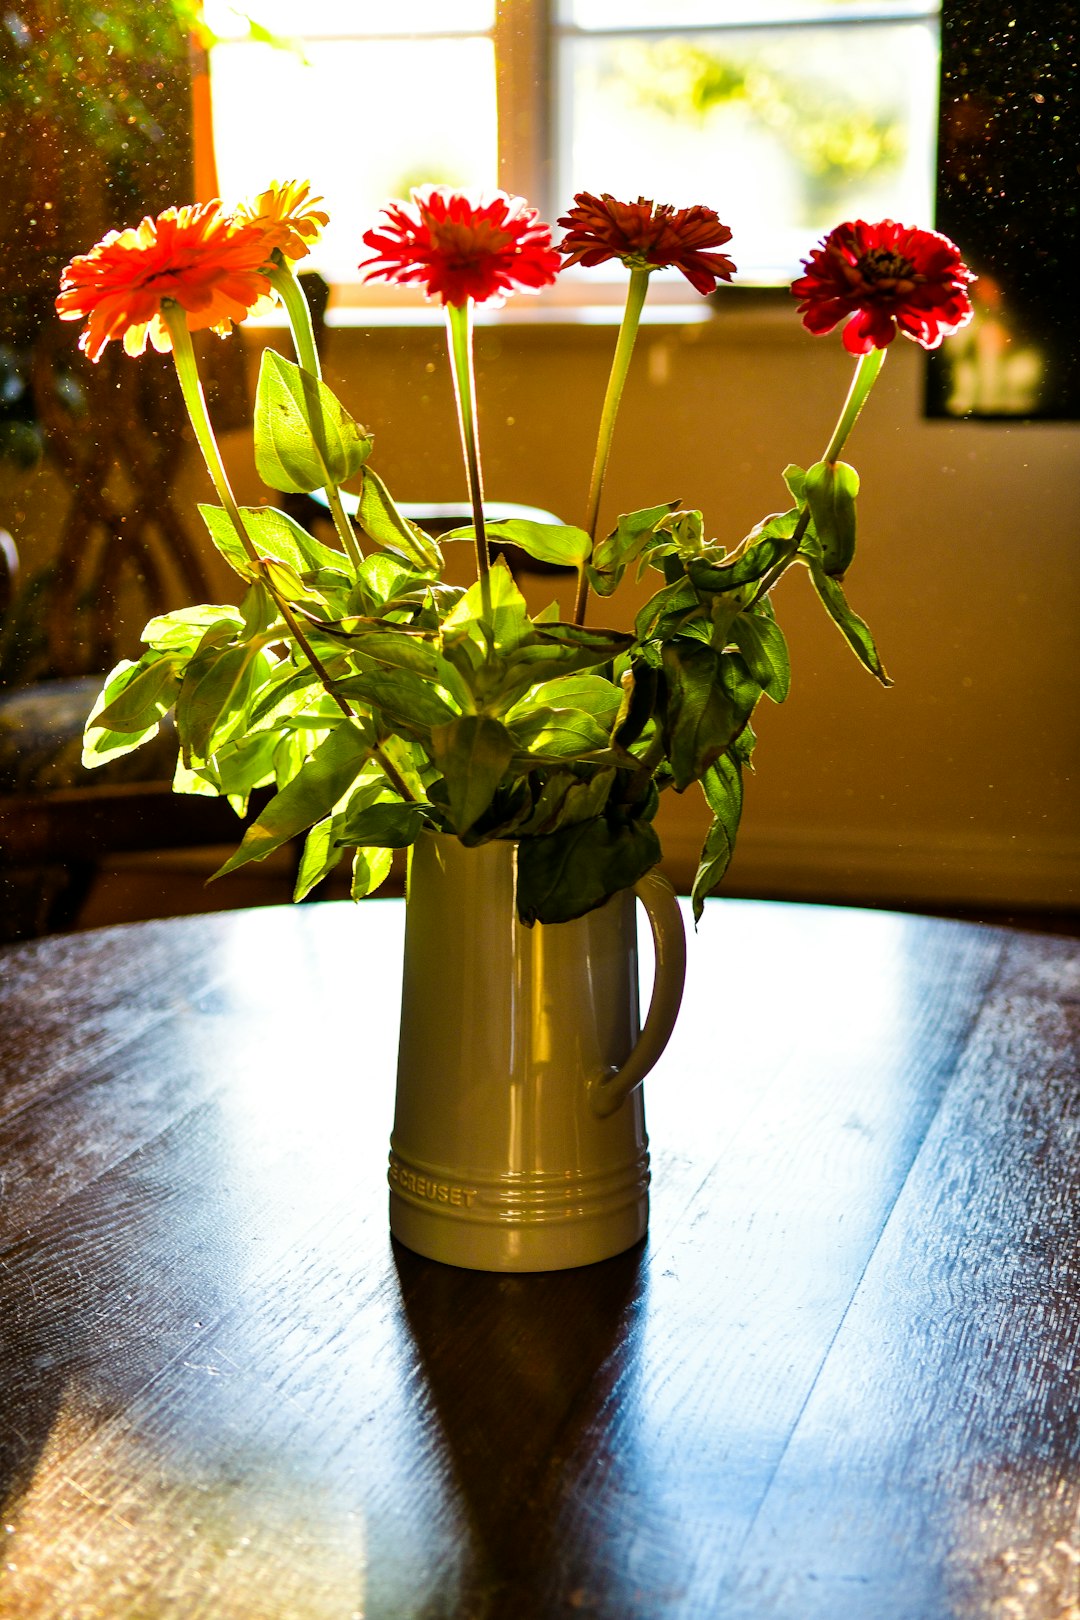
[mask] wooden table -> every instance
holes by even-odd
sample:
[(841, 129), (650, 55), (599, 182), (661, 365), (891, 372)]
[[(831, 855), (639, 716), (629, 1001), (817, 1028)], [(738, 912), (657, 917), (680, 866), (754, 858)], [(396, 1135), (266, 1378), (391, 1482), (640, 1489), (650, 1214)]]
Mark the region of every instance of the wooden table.
[(386, 1226), (385, 1150), (391, 1121), (401, 903), (375, 901), (222, 914), (59, 937), (0, 953), (0, 1334), (1, 1616), (72, 1620), (450, 1620), (563, 1616), (635, 1620), (936, 1620), (942, 1616), (1075, 1620), (1080, 1591), (1080, 1281), (1077, 1262), (1079, 942), (875, 912), (715, 901), (691, 947), (686, 1008), (667, 1056), (647, 1084), (655, 1179), (651, 1235), (644, 1249), (580, 1272), (510, 1278), (458, 1272), (391, 1248)]

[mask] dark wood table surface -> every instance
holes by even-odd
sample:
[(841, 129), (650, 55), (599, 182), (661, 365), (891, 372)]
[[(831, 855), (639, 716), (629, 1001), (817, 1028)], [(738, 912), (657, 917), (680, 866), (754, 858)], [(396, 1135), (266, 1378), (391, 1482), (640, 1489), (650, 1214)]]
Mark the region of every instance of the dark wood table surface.
[(654, 1173), (651, 1233), (644, 1247), (594, 1268), (519, 1278), (458, 1272), (391, 1246), (384, 1164), (392, 1114), (402, 903), (376, 901), (220, 914), (53, 938), (0, 953), (0, 1492), (0, 1616), (38, 1620), (413, 1620), (604, 1616), (611, 1620), (934, 1620), (946, 1616), (1073, 1620), (1080, 1614), (1080, 1277), (1078, 1273), (1080, 942), (880, 912), (718, 901), (691, 942), (686, 1006), (668, 1054), (646, 1084)]

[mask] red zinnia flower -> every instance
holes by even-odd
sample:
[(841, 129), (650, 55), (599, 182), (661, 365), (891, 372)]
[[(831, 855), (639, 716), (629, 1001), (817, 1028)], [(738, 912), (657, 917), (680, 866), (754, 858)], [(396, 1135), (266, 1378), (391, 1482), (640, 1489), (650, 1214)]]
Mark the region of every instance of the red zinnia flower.
[(75, 258), (64, 270), (56, 306), (62, 320), (88, 320), (79, 343), (92, 361), (97, 361), (110, 340), (122, 338), (125, 350), (133, 356), (144, 352), (148, 334), (155, 349), (165, 353), (173, 346), (160, 309), (166, 298), (183, 307), (189, 329), (213, 328), (228, 332), (230, 320), (243, 320), (260, 297), (270, 291), (266, 276), (259, 272), (269, 256), (260, 230), (226, 216), (218, 201), (166, 210), (154, 220), (146, 217), (137, 228), (110, 232), (86, 254)]
[(536, 291), (554, 281), (561, 260), (552, 248), (550, 230), (524, 200), (499, 191), (486, 203), (439, 186), (413, 190), (411, 203), (393, 202), (385, 207), (383, 227), (365, 232), (363, 240), (376, 254), (359, 265), (367, 279), (382, 279), (404, 285), (422, 284), (427, 295), (459, 308), (470, 299), (484, 303), (516, 290)]
[(568, 231), (559, 247), (567, 266), (578, 263), (589, 267), (616, 258), (629, 268), (649, 270), (674, 267), (681, 271), (700, 294), (713, 293), (718, 280), (730, 281), (736, 265), (725, 255), (705, 250), (722, 246), (731, 240), (731, 230), (721, 223), (715, 211), (700, 205), (680, 209), (639, 198), (636, 203), (621, 203), (605, 192), (601, 197), (585, 192), (575, 195), (573, 209), (556, 223)]
[(852, 316), (843, 332), (843, 344), (853, 355), (888, 346), (898, 330), (929, 350), (969, 321), (973, 312), (966, 288), (973, 276), (962, 261), (958, 248), (942, 234), (885, 221), (872, 225), (862, 221), (844, 223), (835, 228), (803, 263), (807, 273), (791, 285), (806, 327), (814, 334), (828, 333), (846, 316)]

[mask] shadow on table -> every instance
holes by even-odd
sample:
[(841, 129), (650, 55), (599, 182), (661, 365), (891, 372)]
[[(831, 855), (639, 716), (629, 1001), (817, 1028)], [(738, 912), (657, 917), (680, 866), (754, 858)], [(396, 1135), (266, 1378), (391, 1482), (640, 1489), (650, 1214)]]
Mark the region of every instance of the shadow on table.
[(568, 1555), (577, 1563), (582, 1549), (565, 1546), (567, 1496), (586, 1456), (588, 1469), (606, 1471), (617, 1460), (605, 1455), (606, 1429), (601, 1417), (617, 1386), (622, 1400), (635, 1365), (634, 1343), (647, 1300), (648, 1278), (643, 1245), (611, 1260), (565, 1272), (510, 1275), (469, 1272), (419, 1258), (395, 1243), (394, 1252), (404, 1316), (416, 1346), (431, 1400), (437, 1412), (462, 1505), (474, 1532), (471, 1598), (484, 1616), (525, 1616), (556, 1583), (573, 1609), (577, 1600)]

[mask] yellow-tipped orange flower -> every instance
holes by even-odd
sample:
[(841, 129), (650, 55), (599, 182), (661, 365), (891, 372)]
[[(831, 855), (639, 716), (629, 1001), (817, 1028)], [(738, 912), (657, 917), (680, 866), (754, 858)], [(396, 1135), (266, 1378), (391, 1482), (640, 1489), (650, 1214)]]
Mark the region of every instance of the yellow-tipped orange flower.
[(224, 213), (218, 200), (210, 203), (167, 209), (155, 219), (145, 218), (138, 227), (110, 232), (86, 254), (75, 258), (64, 270), (56, 306), (61, 319), (87, 321), (79, 345), (95, 363), (111, 340), (121, 340), (127, 353), (138, 356), (145, 350), (147, 339), (162, 353), (173, 347), (161, 310), (166, 299), (183, 309), (190, 330), (210, 328), (227, 333), (230, 321), (242, 321), (271, 287), (263, 270), (270, 254), (262, 231)]
[(328, 222), (328, 214), (316, 206), (324, 199), (310, 196), (310, 181), (293, 180), (286, 182), (275, 181), (252, 201), (243, 203), (236, 209), (236, 216), (240, 221), (252, 224), (262, 231), (267, 254), (277, 248), (285, 257), (295, 261), (306, 256)]

